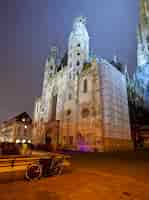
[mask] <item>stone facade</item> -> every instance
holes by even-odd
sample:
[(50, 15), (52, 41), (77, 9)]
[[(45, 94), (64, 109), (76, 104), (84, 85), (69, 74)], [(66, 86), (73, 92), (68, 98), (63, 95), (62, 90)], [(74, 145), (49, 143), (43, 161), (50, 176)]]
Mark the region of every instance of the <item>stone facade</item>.
[(137, 38), (138, 38), (137, 58), (137, 69), (135, 73), (133, 78), (138, 82), (139, 86), (141, 89), (139, 92), (143, 95), (145, 104), (149, 109), (149, 1), (147, 0), (140, 0), (140, 18), (139, 22)]
[[(89, 55), (89, 38), (85, 23), (85, 19), (82, 17), (78, 17), (74, 22), (73, 29), (70, 35), (68, 44), (67, 61), (65, 64), (57, 65), (57, 49), (53, 47), (45, 65), (45, 69), (43, 85), (42, 96), (35, 101), (34, 117), (33, 140), (34, 144), (47, 142), (46, 137), (50, 138), (50, 142), (55, 146), (59, 145), (63, 148), (75, 149), (85, 151), (107, 151), (117, 149), (126, 149), (131, 148), (128, 109), (125, 75), (120, 72), (107, 61), (103, 59), (91, 58)], [(56, 128), (50, 128), (51, 124), (55, 124)]]
[(20, 143), (31, 143), (32, 137), (32, 120), (28, 114), (24, 112), (0, 124), (0, 144), (1, 142)]

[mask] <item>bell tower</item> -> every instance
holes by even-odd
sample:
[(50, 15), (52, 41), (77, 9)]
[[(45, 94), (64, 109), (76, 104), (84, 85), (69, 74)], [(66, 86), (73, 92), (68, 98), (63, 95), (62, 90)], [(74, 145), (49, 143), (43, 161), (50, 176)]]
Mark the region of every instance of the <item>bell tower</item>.
[(86, 27), (86, 19), (83, 17), (77, 17), (74, 21), (73, 25), (73, 29), (71, 33), (70, 34), (68, 44), (68, 65), (69, 79), (73, 79), (78, 72), (80, 73), (83, 67), (83, 64), (88, 61), (89, 57), (89, 36)]
[(43, 94), (45, 89), (47, 87), (48, 81), (49, 79), (53, 77), (53, 76), (56, 72), (56, 65), (57, 53), (57, 49), (55, 46), (51, 48), (50, 53), (46, 61), (45, 66), (44, 78), (43, 85)]

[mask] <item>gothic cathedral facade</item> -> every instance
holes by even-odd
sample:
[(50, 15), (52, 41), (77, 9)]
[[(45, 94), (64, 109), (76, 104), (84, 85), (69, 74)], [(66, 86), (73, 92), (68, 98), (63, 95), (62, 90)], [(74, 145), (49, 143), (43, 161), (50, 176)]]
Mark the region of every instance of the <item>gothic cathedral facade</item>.
[(37, 98), (34, 109), (34, 124), (32, 140), (34, 144), (45, 143), (52, 143), (52, 145), (56, 147), (82, 151), (100, 151), (123, 150), (132, 148), (129, 121), (127, 94), (125, 75), (117, 69), (105, 59), (99, 59), (90, 56), (89, 47), (89, 37), (86, 25), (86, 21), (84, 17), (77, 17), (74, 21), (72, 31), (70, 34), (68, 42), (68, 50), (64, 56), (60, 64), (57, 64), (57, 48), (53, 46), (45, 64), (45, 68), (42, 93), (41, 97)]

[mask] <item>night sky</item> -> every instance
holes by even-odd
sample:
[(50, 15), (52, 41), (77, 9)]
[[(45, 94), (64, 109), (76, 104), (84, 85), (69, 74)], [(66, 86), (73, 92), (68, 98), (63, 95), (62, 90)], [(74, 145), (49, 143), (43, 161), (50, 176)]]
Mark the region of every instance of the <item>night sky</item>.
[(44, 69), (43, 65), (50, 49), (51, 45), (57, 45), (60, 51), (59, 56), (62, 56), (67, 47), (68, 36), (72, 28), (72, 24), (74, 17), (82, 15), (87, 17), (87, 25), (90, 38), (90, 49), (98, 56), (103, 57), (111, 60), (116, 53), (121, 61), (127, 64), (130, 72), (134, 71), (136, 64), (136, 47), (137, 43), (136, 38), (136, 29), (138, 21), (139, 6), (138, 0), (0, 0), (0, 73), (0, 121), (5, 120), (21, 112), (26, 111), (32, 114), (35, 97), (40, 95), (41, 93), (43, 74)]

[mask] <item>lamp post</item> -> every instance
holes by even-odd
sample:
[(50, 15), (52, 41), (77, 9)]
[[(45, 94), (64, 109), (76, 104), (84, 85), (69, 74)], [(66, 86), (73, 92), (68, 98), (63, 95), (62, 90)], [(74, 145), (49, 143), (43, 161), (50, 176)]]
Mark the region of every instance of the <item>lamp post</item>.
[(69, 144), (69, 117), (67, 117), (67, 147)]

